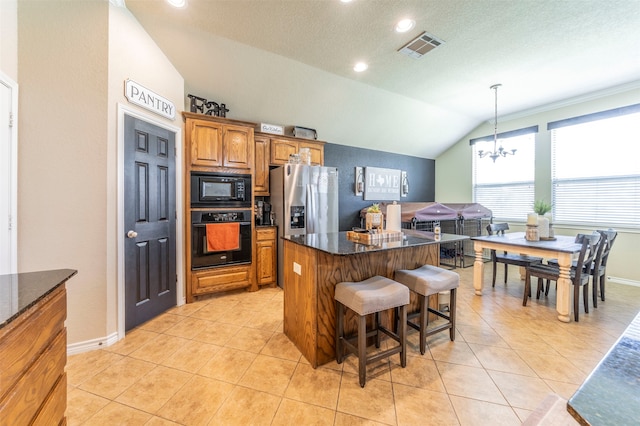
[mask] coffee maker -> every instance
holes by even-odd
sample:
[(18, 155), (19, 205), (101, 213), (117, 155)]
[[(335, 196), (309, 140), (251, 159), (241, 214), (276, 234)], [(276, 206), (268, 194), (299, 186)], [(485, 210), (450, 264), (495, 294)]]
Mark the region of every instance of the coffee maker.
[(264, 211), (264, 202), (260, 200), (261, 201), (256, 201), (255, 210), (255, 214), (256, 216), (255, 221), (256, 225), (263, 225)]
[(267, 202), (261, 200), (256, 202), (255, 210), (256, 220), (256, 225), (273, 225), (273, 218), (271, 204)]
[(263, 206), (263, 217), (262, 221), (263, 225), (274, 225), (274, 212), (272, 211), (272, 207), (270, 203), (264, 201)]

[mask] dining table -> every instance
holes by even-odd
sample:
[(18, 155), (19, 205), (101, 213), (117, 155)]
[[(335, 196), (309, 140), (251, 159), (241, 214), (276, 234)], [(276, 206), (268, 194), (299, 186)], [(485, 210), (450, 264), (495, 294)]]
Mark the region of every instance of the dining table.
[(515, 232), (499, 235), (489, 235), (472, 237), (475, 255), (473, 275), (473, 283), (476, 296), (481, 296), (483, 291), (484, 277), (484, 265), (485, 261), (483, 249), (497, 250), (540, 257), (548, 259), (553, 258), (557, 259), (559, 267), (559, 278), (557, 282), (556, 301), (556, 308), (558, 315), (558, 320), (565, 322), (571, 322), (572, 292), (572, 284), (570, 278), (570, 270), (574, 255), (580, 252), (581, 246), (575, 242), (575, 237), (558, 235), (550, 239), (535, 241), (526, 240), (524, 232)]

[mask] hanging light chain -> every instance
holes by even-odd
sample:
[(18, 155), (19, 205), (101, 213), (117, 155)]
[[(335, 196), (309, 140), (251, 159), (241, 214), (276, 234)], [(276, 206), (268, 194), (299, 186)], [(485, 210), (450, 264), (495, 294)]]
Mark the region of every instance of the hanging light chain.
[(495, 84), (489, 87), (494, 90), (494, 144), (493, 151), (489, 151), (479, 150), (478, 154), (480, 158), (485, 158), (483, 157), (488, 156), (495, 162), (496, 159), (500, 157), (505, 157), (508, 155), (514, 155), (517, 149), (513, 149), (509, 151), (504, 149), (503, 146), (497, 147), (497, 138), (498, 116), (498, 112), (497, 108), (498, 102), (498, 88), (501, 87), (501, 84)]

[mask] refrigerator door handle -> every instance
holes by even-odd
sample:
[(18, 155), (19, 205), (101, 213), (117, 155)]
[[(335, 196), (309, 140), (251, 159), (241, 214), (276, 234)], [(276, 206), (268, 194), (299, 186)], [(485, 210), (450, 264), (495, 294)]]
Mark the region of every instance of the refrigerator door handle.
[(316, 232), (316, 227), (318, 219), (317, 215), (319, 211), (317, 206), (318, 200), (317, 188), (314, 185), (308, 184), (306, 190), (307, 197), (306, 198), (306, 213), (307, 220), (306, 233), (312, 234)]

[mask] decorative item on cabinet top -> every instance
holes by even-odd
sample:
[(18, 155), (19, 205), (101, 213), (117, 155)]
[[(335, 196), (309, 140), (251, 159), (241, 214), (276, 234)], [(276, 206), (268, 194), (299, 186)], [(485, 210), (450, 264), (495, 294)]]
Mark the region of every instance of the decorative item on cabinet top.
[(317, 131), (314, 129), (297, 126), (287, 126), (285, 130), (286, 130), (286, 134), (298, 138), (314, 140), (317, 140)]
[(259, 132), (272, 134), (279, 135), (283, 135), (285, 134), (285, 130), (284, 126), (264, 123), (259, 123), (257, 127), (256, 125), (256, 130)]
[(207, 99), (190, 94), (188, 96), (190, 99), (190, 112), (195, 113), (201, 113), (207, 115), (222, 117), (226, 117), (226, 112), (230, 112), (229, 111), (224, 103), (219, 104), (213, 101), (208, 101)]

